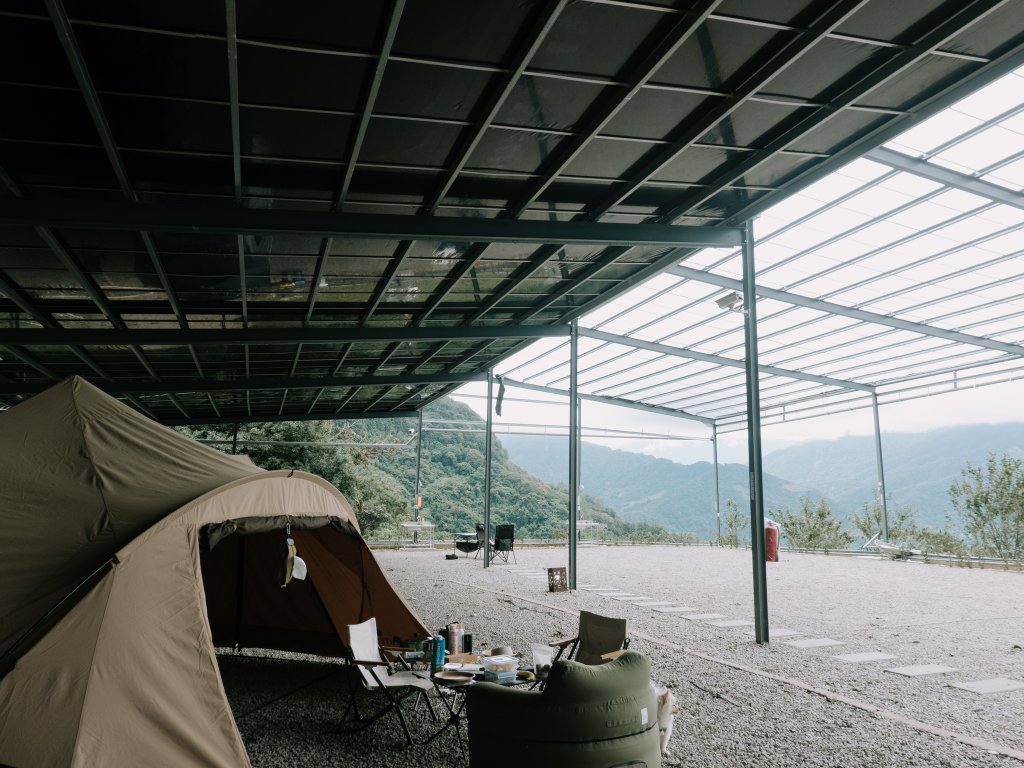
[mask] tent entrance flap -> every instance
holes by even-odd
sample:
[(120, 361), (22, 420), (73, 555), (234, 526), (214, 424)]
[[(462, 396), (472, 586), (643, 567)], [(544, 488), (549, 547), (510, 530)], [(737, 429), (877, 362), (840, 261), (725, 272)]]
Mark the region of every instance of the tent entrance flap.
[(305, 580), (292, 580), (285, 589), (280, 586), (281, 550), (285, 535), (283, 527), (269, 532), (222, 536), (213, 550), (202, 554), (200, 559), (213, 645), (217, 647), (264, 648), (339, 657), (344, 655), (344, 646), (320, 598), (312, 575)]

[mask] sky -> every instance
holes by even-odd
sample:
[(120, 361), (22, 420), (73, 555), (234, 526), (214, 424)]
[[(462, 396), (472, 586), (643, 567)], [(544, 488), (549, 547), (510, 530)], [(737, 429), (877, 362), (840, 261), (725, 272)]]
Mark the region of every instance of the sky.
[[(879, 413), (883, 444), (887, 433), (923, 432), (944, 427), (968, 424), (1024, 422), (1024, 380), (973, 388), (880, 406)], [(646, 432), (658, 438), (620, 438), (587, 440), (612, 448), (642, 453), (686, 464), (712, 460), (710, 430), (699, 424), (626, 409), (585, 402), (582, 407), (583, 430), (614, 429)], [(501, 417), (494, 417), (494, 430), (499, 437), (505, 433), (565, 434), (568, 423), (568, 409), (565, 401), (509, 387), (506, 391)], [(863, 409), (817, 418), (764, 426), (762, 432), (762, 450), (764, 454), (801, 442), (836, 439), (848, 435), (874, 435), (872, 410)], [(745, 431), (719, 435), (718, 458), (720, 463), (747, 463), (747, 440)], [(486, 384), (465, 385), (453, 396), (486, 418)], [(539, 402), (519, 402), (518, 399), (547, 400), (547, 404)], [(676, 439), (660, 439), (669, 435)]]
[[(776, 204), (754, 221), (755, 251), (759, 285), (1016, 344), (1024, 309), (1023, 205), (999, 197), (983, 197), (861, 158)], [(771, 339), (789, 334), (796, 359), (847, 361), (856, 354), (859, 367), (845, 379), (881, 382), (879, 416), (884, 449), (885, 435), (980, 423), (1024, 422), (1024, 383), (1009, 361), (982, 350), (991, 367), (985, 374), (979, 353), (949, 347), (951, 358), (928, 361), (936, 369), (955, 367), (958, 390), (886, 404), (886, 382), (890, 393), (917, 384), (938, 391), (953, 387), (949, 372), (932, 380), (910, 377), (901, 385), (900, 363), (929, 353), (904, 346), (903, 357), (892, 357), (886, 342), (872, 349), (858, 325), (821, 332), (796, 311), (762, 325), (759, 311), (759, 335)], [(1019, 194), (1024, 190), (1024, 68), (1008, 74), (886, 143), (887, 148)], [(706, 285), (687, 295), (691, 282), (661, 275), (581, 318), (581, 326), (738, 358), (742, 357), (742, 324), (728, 314), (709, 317)], [(583, 401), (584, 440), (686, 463), (712, 460), (711, 429), (696, 422)], [(872, 410), (866, 408), (762, 427), (763, 454), (801, 442), (875, 433)], [(567, 434), (567, 399), (508, 387), (502, 417), (495, 419), (495, 432)], [(559, 339), (535, 344), (495, 370), (518, 379), (567, 387), (567, 355)], [(611, 395), (624, 377), (635, 376), (651, 402), (671, 403), (671, 393), (658, 394), (658, 386), (677, 387), (675, 366), (636, 365), (616, 371), (614, 349), (585, 361)], [(688, 257), (685, 266), (739, 277), (739, 255), (706, 249)], [(747, 462), (746, 430), (719, 435), (719, 462)], [(484, 417), (486, 384), (463, 386), (463, 401)], [(640, 431), (648, 436), (612, 439), (593, 436), (600, 429)]]

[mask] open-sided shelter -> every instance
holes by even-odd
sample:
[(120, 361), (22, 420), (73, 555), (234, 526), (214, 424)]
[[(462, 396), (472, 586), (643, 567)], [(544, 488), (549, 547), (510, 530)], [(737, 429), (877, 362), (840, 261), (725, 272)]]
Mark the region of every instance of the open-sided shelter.
[[(320, 477), (296, 471), (263, 471), (162, 427), (75, 377), (0, 415), (0, 650), (4, 663), (0, 689), (0, 762), (15, 765), (249, 765), (223, 689), (214, 647), (234, 644), (342, 656), (345, 625), (375, 616), (383, 639), (420, 637), (428, 631), (392, 586), (362, 538), (351, 506), (339, 491)], [(281, 553), (287, 528), (308, 568), (308, 579), (280, 586)]]

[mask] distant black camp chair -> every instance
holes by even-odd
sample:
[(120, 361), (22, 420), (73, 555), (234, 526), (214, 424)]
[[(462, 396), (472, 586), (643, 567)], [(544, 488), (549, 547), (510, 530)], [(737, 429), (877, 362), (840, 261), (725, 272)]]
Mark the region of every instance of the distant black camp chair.
[(475, 557), (477, 557), (485, 542), (486, 538), (485, 531), (485, 527), (483, 523), (477, 523), (475, 527), (476, 532), (476, 536), (475, 540), (455, 540), (455, 549), (468, 554), (475, 551)]
[(510, 553), (513, 558), (513, 562), (517, 562), (514, 553), (514, 524), (502, 524), (495, 527), (495, 538), (491, 545), (492, 549), (493, 559), (502, 559), (507, 564)]

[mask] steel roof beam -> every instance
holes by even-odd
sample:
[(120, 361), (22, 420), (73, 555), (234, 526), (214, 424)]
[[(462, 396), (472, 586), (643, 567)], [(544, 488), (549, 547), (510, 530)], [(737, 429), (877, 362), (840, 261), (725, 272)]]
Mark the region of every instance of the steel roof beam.
[[(374, 109), (405, 6), (405, 0), (394, 0), (390, 11), (388, 23), (369, 85), (358, 125), (352, 140), (342, 181), (330, 206), (330, 211), (334, 212), (341, 208), (347, 196)], [(321, 243), (310, 289), (305, 319), (307, 323), (311, 321), (320, 287), (333, 242), (333, 237), (325, 237)], [(383, 284), (378, 287), (377, 294), (371, 304), (374, 309), (386, 291), (387, 285)], [(374, 311), (370, 308), (364, 317), (364, 323)]]
[(144, 230), (201, 234), (227, 234), (272, 233), (380, 239), (435, 240), (490, 242), (689, 247), (733, 247), (740, 244), (739, 228), (670, 226), (666, 225), (490, 219), (382, 214), (351, 214), (278, 209), (208, 208), (179, 208), (96, 200), (19, 199), (5, 199), (0, 207), (0, 223), (13, 226), (56, 227), (95, 230)]
[[(1024, 355), (1024, 346), (1002, 342), (987, 338), (934, 327), (881, 314), (802, 296), (758, 285), (756, 291), (758, 296), (835, 315), (851, 318), (866, 322), (961, 343), (995, 350), (1019, 357)], [(666, 270), (668, 274), (742, 292), (742, 281), (687, 267), (677, 265)]]
[[(658, 343), (645, 341), (628, 337), (580, 327), (578, 335), (586, 337), (654, 352), (664, 355), (702, 361), (718, 365), (743, 369), (747, 366), (744, 361), (695, 351)], [(761, 373), (816, 383), (839, 388), (874, 392), (873, 386), (836, 378), (811, 374), (764, 364), (760, 364), (758, 368)]]
[[(726, 119), (757, 92), (781, 73), (798, 62), (802, 56), (866, 4), (868, 0), (839, 0), (805, 29), (794, 33), (795, 37), (786, 43), (731, 92), (725, 100), (706, 112), (696, 123), (686, 127), (684, 133), (664, 150), (658, 152), (654, 158), (643, 163), (638, 172), (632, 176), (625, 188), (616, 188), (595, 206), (596, 211), (605, 212), (622, 202), (663, 169), (717, 124)], [(679, 218), (677, 214), (666, 219)]]
[[(701, 10), (687, 12), (661, 40), (657, 46), (634, 68), (627, 82), (619, 85), (626, 88), (626, 93), (616, 93), (604, 100), (587, 126), (560, 155), (556, 165), (535, 183), (509, 208), (507, 216), (514, 219), (520, 217), (578, 156), (583, 150), (690, 37), (703, 23), (720, 1), (704, 2)], [(519, 267), (505, 280), (492, 297), (488, 300), (469, 318), (470, 323), (483, 317), (559, 252), (560, 244), (553, 244), (537, 250), (530, 260)], [(596, 219), (607, 212), (608, 208), (602, 208), (585, 218)], [(540, 309), (529, 311), (531, 316)], [(590, 275), (599, 270), (591, 269)], [(616, 257), (606, 261), (612, 263)], [(475, 258), (482, 256), (482, 250)]]
[[(116, 382), (102, 381), (93, 383), (99, 388), (110, 393), (145, 394), (205, 394), (213, 392), (235, 392), (265, 390), (338, 388), (436, 384), (463, 384), (486, 380), (486, 373), (453, 373), (410, 375), (326, 377), (297, 377), (293, 378), (268, 376), (221, 380), (195, 380)], [(40, 387), (16, 384), (6, 386), (0, 385), (0, 395), (13, 394), (24, 394), (41, 391)]]
[[(727, 186), (772, 158), (781, 150), (826, 123), (858, 100), (913, 66), (929, 55), (932, 50), (956, 35), (962, 33), (980, 19), (1011, 0), (973, 0), (957, 10), (951, 17), (944, 11), (940, 12), (944, 20), (924, 35), (880, 65), (867, 67), (865, 74), (811, 114), (801, 117), (755, 153), (735, 166), (708, 180), (711, 191), (675, 207), (658, 218), (661, 222), (669, 222), (706, 203)], [(639, 188), (636, 184), (631, 190)]]
[(985, 198), (997, 203), (1024, 209), (1024, 195), (1002, 186), (946, 168), (941, 167), (920, 159), (884, 147), (880, 147), (864, 155), (865, 158), (926, 179)]
[[(911, 113), (893, 120), (867, 133), (842, 149), (832, 154), (829, 160), (798, 173), (786, 184), (786, 195), (793, 194), (823, 178), (847, 163), (859, 158), (902, 133), (984, 86), (1024, 65), (1024, 42), (990, 63), (985, 65), (928, 98)], [(779, 201), (779, 192), (773, 192), (750, 204), (726, 219), (724, 223), (734, 225), (754, 217), (768, 209)]]
[[(45, 0), (48, 12), (103, 146), (125, 198), (133, 202), (138, 200), (122, 160), (98, 95), (79, 47), (73, 30), (61, 0)], [(123, 320), (107, 301), (106, 297), (89, 275), (85, 274), (77, 262), (48, 228), (37, 226), (36, 231), (76, 278), (99, 308), (116, 327), (124, 327)], [(187, 322), (181, 310), (158, 253), (148, 231), (141, 227), (139, 234), (148, 253), (168, 300), (181, 328), (187, 328)], [(133, 346), (132, 350), (140, 363), (153, 378), (157, 378), (157, 373), (141, 349)], [(205, 375), (195, 350), (190, 351), (200, 378)], [(216, 411), (216, 406), (211, 399), (211, 404)]]
[[(710, 426), (714, 426), (715, 420), (679, 410), (610, 397), (578, 393), (578, 397), (582, 400), (641, 411), (658, 415), (691, 420)], [(527, 383), (507, 378), (503, 378), (504, 383), (509, 386), (545, 393), (567, 398), (569, 394), (568, 390)]]
[(37, 346), (59, 346), (71, 344), (100, 345), (205, 345), (278, 344), (443, 341), (453, 340), (530, 339), (569, 336), (569, 327), (564, 325), (517, 325), (512, 326), (433, 327), (423, 328), (350, 328), (298, 326), (294, 328), (160, 329), (127, 328), (113, 329), (20, 328), (2, 330), (5, 342)]
[(541, 46), (563, 10), (569, 5), (569, 0), (551, 0), (545, 4), (531, 30), (525, 37), (525, 41), (513, 58), (516, 64), (505, 71), (501, 82), (489, 88), (490, 98), (489, 104), (480, 110), (484, 115), (472, 132), (464, 141), (457, 152), (458, 160), (454, 163), (445, 180), (433, 193), (425, 208), (428, 213), (433, 212), (449, 191), (474, 151), (508, 99), (531, 60)]
[[(530, 61), (545, 39), (558, 17), (568, 4), (568, 0), (554, 0), (546, 5), (515, 59), (519, 63), (507, 72), (500, 87), (493, 89), (494, 96), (485, 112), (485, 116), (463, 144), (458, 153), (459, 158), (454, 164), (446, 179), (433, 194), (424, 208), (424, 212), (433, 214), (446, 196), (476, 148), (511, 94)], [(487, 244), (475, 243), (463, 254), (460, 262), (446, 278), (444, 282), (418, 314), (414, 324), (422, 324), (439, 307), (461, 279), (475, 267), (487, 250)]]
[(639, 92), (644, 85), (672, 58), (682, 45), (686, 43), (722, 0), (707, 0), (700, 3), (698, 9), (686, 12), (634, 68), (624, 83), (618, 86), (617, 91), (604, 100), (596, 110), (592, 110), (593, 116), (568, 147), (557, 149), (558, 155), (552, 168), (536, 183), (531, 185), (510, 209), (510, 216), (518, 217), (543, 193)]
[(237, 415), (225, 415), (215, 418), (173, 419), (156, 419), (166, 426), (180, 426), (222, 424), (241, 424), (255, 422), (278, 422), (319, 420), (324, 421), (332, 421), (340, 419), (360, 420), (386, 418), (415, 418), (419, 412), (414, 410), (399, 411), (381, 412), (371, 413), (358, 411), (354, 412), (336, 412), (332, 411), (312, 412), (305, 412), (299, 411), (277, 415), (264, 415), (257, 418), (247, 414)]
[[(595, 206), (587, 218), (597, 219), (623, 201), (650, 178), (671, 162), (712, 128), (730, 115), (755, 93), (795, 60), (862, 6), (867, 0), (841, 0), (818, 18), (813, 26), (794, 41), (784, 46), (762, 67), (734, 91), (727, 100), (711, 111), (695, 125), (690, 126), (682, 137), (677, 138), (665, 152), (659, 153), (653, 164), (647, 163), (638, 180), (632, 183), (627, 193), (621, 195), (615, 191)], [(472, 316), (476, 319), (480, 317), (495, 306), (533, 273), (547, 262), (551, 256), (541, 252), (537, 256), (510, 276), (507, 286)], [(626, 251), (612, 249), (586, 271), (583, 281), (618, 260)], [(559, 289), (559, 294), (527, 312), (524, 317), (534, 316), (572, 290), (572, 285)], [(666, 262), (663, 258), (656, 269), (644, 270), (644, 278), (663, 269)], [(570, 311), (562, 319), (578, 317), (582, 312)], [(670, 221), (679, 216), (662, 217)]]
[[(232, 159), (232, 171), (235, 205), (242, 205), (240, 114), (240, 98), (239, 94), (237, 16), (236, 0), (225, 0), (226, 36), (229, 90), (229, 104), (231, 125)], [(240, 289), (241, 314), (243, 327), (248, 327), (248, 295), (245, 261), (245, 246), (243, 236), (236, 235), (236, 248)], [(246, 348), (244, 357), (245, 375), (249, 377), (250, 373), (248, 348)]]

